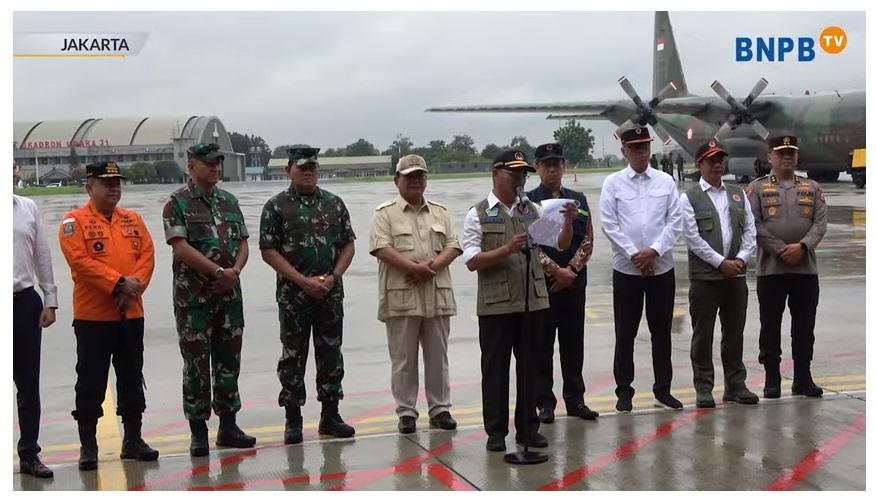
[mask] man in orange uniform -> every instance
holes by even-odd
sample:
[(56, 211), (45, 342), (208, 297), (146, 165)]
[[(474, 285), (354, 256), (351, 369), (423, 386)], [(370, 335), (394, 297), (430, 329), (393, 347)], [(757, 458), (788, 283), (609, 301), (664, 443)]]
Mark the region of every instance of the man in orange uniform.
[(121, 174), (115, 162), (88, 164), (86, 188), (91, 199), (82, 207), (67, 213), (63, 218), (59, 231), (61, 249), (70, 267), (74, 284), (73, 299), (73, 325), (77, 343), (77, 375), (74, 417), (77, 421), (81, 445), (79, 463), (79, 470), (94, 470), (97, 466), (96, 428), (98, 419), (103, 415), (102, 405), (107, 385), (109, 366), (112, 360), (117, 380), (117, 412), (125, 426), (121, 459), (156, 460), (159, 452), (146, 445), (141, 436), (142, 414), (146, 407), (142, 376), (144, 320), (142, 294), (150, 281), (154, 265), (154, 249), (151, 237), (138, 213), (117, 206), (121, 196)]

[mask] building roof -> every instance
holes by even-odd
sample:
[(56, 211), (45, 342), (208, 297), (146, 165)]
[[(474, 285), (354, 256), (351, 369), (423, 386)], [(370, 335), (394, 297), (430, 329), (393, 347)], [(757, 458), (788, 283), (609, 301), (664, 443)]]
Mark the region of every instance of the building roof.
[[(330, 167), (339, 166), (350, 166), (372, 164), (381, 164), (390, 165), (392, 157), (388, 156), (355, 156), (333, 157), (320, 157), (319, 162), (320, 166)], [(286, 167), (288, 163), (288, 157), (273, 158), (269, 161), (268, 168)]]
[(112, 146), (124, 146), (170, 144), (173, 138), (183, 137), (196, 139), (201, 142), (204, 137), (212, 141), (214, 131), (221, 135), (226, 135), (225, 128), (217, 118), (204, 116), (180, 116), (174, 117), (104, 118), (77, 120), (19, 121), (13, 122), (13, 141), (20, 145), (30, 142), (63, 142), (90, 140), (105, 141)]

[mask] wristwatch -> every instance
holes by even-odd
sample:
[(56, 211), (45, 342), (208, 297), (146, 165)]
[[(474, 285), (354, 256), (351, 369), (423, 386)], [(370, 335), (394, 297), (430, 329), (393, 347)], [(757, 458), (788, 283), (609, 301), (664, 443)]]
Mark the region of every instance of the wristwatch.
[(218, 280), (224, 276), (224, 271), (225, 271), (223, 267), (218, 267), (214, 272), (213, 274), (214, 280)]
[(126, 282), (125, 277), (121, 276), (123, 277), (120, 277), (115, 286), (113, 290), (114, 293), (118, 292), (122, 289)]

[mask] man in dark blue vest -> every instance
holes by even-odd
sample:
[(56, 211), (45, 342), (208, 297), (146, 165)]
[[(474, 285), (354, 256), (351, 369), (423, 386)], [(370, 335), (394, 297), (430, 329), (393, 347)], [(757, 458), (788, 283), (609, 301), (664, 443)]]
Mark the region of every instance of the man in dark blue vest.
[(541, 180), (541, 185), (526, 194), (535, 204), (548, 199), (558, 198), (575, 200), (578, 206), (577, 214), (573, 223), (573, 233), (570, 246), (563, 250), (545, 246), (538, 246), (538, 257), (544, 271), (549, 293), (550, 308), (543, 319), (543, 327), (537, 344), (540, 361), (539, 371), (540, 377), (536, 402), (541, 423), (553, 423), (557, 400), (553, 392), (553, 360), (555, 339), (559, 339), (560, 360), (563, 379), (563, 398), (566, 406), (567, 416), (595, 420), (599, 415), (584, 404), (585, 387), (582, 372), (583, 362), (584, 313), (587, 276), (586, 264), (591, 256), (593, 248), (593, 230), (589, 207), (584, 194), (561, 186), (566, 163), (560, 143), (547, 143), (537, 147), (535, 154), (537, 172)]
[(724, 371), (724, 386), (723, 401), (745, 404), (758, 404), (758, 397), (747, 389), (745, 382), (746, 370), (742, 360), (744, 330), (746, 318), (748, 295), (745, 273), (756, 247), (756, 230), (753, 215), (746, 195), (740, 187), (724, 184), (722, 180), (727, 153), (717, 140), (712, 139), (700, 147), (696, 153), (695, 164), (701, 174), (700, 182), (680, 196), (680, 206), (683, 216), (683, 231), (688, 248), (690, 286), (689, 291), (689, 303), (692, 328), (691, 356), (697, 408), (714, 408), (715, 404), (712, 394), (714, 383), (714, 368), (712, 358), (713, 337), (716, 317), (720, 316), (722, 328), (721, 359)]

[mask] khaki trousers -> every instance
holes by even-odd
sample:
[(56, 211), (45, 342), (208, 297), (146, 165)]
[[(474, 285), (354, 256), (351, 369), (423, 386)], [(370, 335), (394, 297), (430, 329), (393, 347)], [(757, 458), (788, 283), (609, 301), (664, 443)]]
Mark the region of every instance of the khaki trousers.
[(406, 416), (418, 417), (416, 406), (419, 387), (418, 374), (419, 346), (423, 347), (424, 377), (426, 396), (430, 418), (450, 409), (449, 367), (447, 355), (449, 331), (449, 316), (438, 316), (430, 318), (416, 316), (388, 317), (386, 324), (388, 347), (392, 365), (391, 383), (392, 393), (397, 405), (396, 412), (399, 417)]

